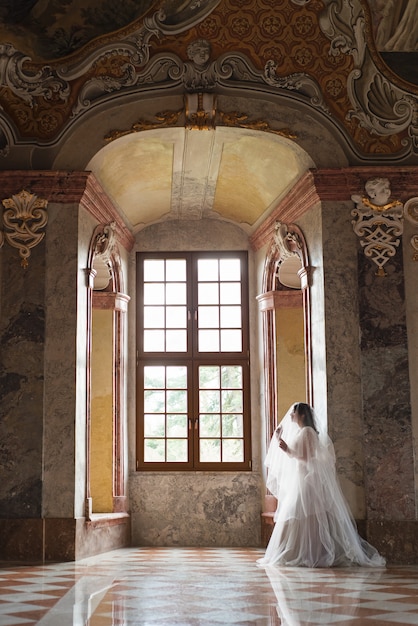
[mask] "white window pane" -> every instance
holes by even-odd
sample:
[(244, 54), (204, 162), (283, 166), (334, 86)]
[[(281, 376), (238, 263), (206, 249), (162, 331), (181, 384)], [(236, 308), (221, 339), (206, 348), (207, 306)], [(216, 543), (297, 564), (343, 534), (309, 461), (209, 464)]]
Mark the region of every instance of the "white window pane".
[(144, 389), (163, 389), (165, 386), (165, 366), (144, 366)]
[(146, 439), (144, 442), (144, 462), (165, 462), (165, 440), (157, 439)]
[(199, 306), (198, 309), (198, 322), (199, 328), (219, 328), (219, 306)]
[(199, 414), (220, 413), (220, 393), (216, 390), (199, 390)]
[(198, 259), (198, 281), (219, 281), (218, 264), (218, 259)]
[(241, 304), (241, 283), (221, 283), (220, 288), (220, 304)]
[(224, 414), (222, 417), (222, 436), (225, 438), (243, 438), (243, 414)]
[(242, 352), (242, 335), (240, 330), (231, 330), (221, 330), (221, 352)]
[(164, 281), (164, 260), (154, 259), (146, 259), (143, 266), (144, 272), (144, 282), (157, 281)]
[(165, 351), (164, 338), (165, 333), (161, 330), (144, 330), (144, 352), (161, 352)]
[(222, 453), (222, 462), (242, 462), (244, 459), (244, 454), (243, 439), (227, 439), (223, 440)]
[(220, 439), (201, 439), (200, 442), (200, 462), (221, 462), (221, 445)]
[(144, 413), (165, 413), (165, 391), (157, 391), (146, 390), (144, 393)]
[(167, 388), (175, 388), (186, 389), (187, 385), (187, 366), (167, 366)]
[(187, 308), (180, 306), (175, 307), (173, 306), (166, 306), (166, 328), (187, 328)]
[(221, 392), (222, 402), (222, 413), (242, 413), (243, 409), (243, 399), (241, 390), (224, 390)]
[(167, 330), (166, 335), (166, 352), (187, 352), (187, 334), (186, 330)]
[(186, 305), (186, 283), (167, 283), (166, 286), (166, 304)]
[(232, 366), (221, 366), (221, 385), (223, 389), (242, 389), (243, 385), (242, 380), (242, 366), (236, 365)]
[(186, 281), (186, 259), (168, 259), (166, 262), (166, 279), (168, 282), (177, 281)]
[(220, 326), (223, 328), (241, 328), (242, 321), (241, 318), (241, 307), (237, 306), (221, 306), (220, 309)]
[(144, 283), (144, 305), (161, 304), (165, 304), (165, 291), (163, 283)]
[(201, 414), (199, 417), (199, 433), (201, 437), (220, 437), (221, 433), (220, 414)]
[(183, 439), (167, 439), (167, 462), (188, 462), (187, 440)]
[(167, 390), (167, 411), (174, 413), (182, 413), (187, 412), (187, 390), (175, 390)]
[(199, 388), (203, 389), (205, 388), (220, 389), (220, 370), (219, 366), (199, 366)]
[(163, 306), (156, 307), (154, 306), (144, 306), (144, 328), (164, 328), (164, 312), (165, 310)]
[(210, 304), (214, 305), (219, 304), (219, 283), (199, 283), (198, 288), (198, 305), (206, 304)]
[(176, 438), (183, 438), (187, 437), (188, 430), (187, 425), (188, 424), (187, 415), (177, 414), (171, 415), (167, 414), (167, 437)]
[(216, 330), (200, 330), (198, 333), (198, 348), (199, 352), (219, 352), (219, 332)]
[(220, 259), (220, 281), (241, 281), (241, 264), (240, 259)]
[(165, 437), (165, 415), (144, 414), (144, 433), (145, 437)]

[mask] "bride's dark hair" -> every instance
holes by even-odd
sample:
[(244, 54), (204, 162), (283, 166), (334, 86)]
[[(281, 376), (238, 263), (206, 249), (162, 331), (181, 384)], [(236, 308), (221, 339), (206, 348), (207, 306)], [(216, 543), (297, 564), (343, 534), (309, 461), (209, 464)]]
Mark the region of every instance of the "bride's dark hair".
[(308, 403), (299, 402), (294, 404), (293, 409), (302, 419), (304, 427), (312, 427), (318, 434), (318, 430), (315, 423), (312, 407)]

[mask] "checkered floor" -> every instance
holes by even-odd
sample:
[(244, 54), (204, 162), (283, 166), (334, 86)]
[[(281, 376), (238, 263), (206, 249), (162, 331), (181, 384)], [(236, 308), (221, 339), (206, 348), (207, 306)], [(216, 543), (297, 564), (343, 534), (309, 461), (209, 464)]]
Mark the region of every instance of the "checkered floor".
[(0, 571), (0, 626), (38, 624), (45, 626), (111, 626), (115, 625), (168, 626), (294, 626), (338, 624), (345, 626), (418, 624), (418, 567), (397, 567), (375, 570), (362, 568), (340, 569), (260, 568), (255, 563), (264, 551), (255, 549), (130, 548), (111, 552), (75, 563), (61, 563), (42, 566), (4, 566)]

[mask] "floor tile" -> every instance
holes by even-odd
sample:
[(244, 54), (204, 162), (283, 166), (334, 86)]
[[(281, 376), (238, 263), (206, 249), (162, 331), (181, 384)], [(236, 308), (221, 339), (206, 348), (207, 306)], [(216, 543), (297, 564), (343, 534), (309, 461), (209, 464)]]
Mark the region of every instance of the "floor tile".
[(395, 626), (418, 624), (418, 566), (392, 567), (377, 570), (361, 568), (321, 569), (258, 567), (255, 562), (264, 552), (258, 549), (224, 548), (130, 548), (107, 553), (77, 562), (30, 566), (4, 565), (0, 570), (0, 626), (17, 626), (27, 624), (45, 626), (256, 626), (299, 626), (339, 624), (343, 626)]

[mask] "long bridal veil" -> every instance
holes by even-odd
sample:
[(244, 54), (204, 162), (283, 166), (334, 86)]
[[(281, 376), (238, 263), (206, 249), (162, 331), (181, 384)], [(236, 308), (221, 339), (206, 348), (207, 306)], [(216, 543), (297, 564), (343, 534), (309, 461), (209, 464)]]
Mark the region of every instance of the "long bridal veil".
[(289, 453), (284, 452), (279, 445), (279, 438), (275, 433), (271, 441), (266, 459), (266, 464), (268, 469), (267, 488), (278, 499), (278, 506), (275, 515), (275, 526), (264, 557), (258, 561), (259, 565), (281, 565), (315, 567), (345, 566), (354, 565), (381, 567), (386, 563), (376, 549), (358, 535), (355, 523), (340, 486), (335, 468), (335, 456), (333, 444), (325, 432), (317, 433), (312, 427), (301, 427), (291, 418), (293, 404), (280, 424), (280, 436), (289, 446)]

